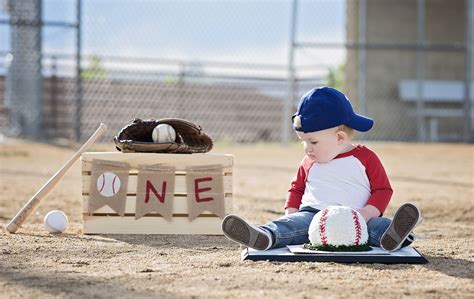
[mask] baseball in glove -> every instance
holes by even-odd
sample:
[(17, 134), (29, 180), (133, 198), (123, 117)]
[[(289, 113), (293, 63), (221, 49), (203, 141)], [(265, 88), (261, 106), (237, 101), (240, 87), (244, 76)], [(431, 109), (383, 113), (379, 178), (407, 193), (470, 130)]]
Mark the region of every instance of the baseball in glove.
[[(201, 127), (193, 123), (183, 119), (171, 118), (156, 120), (152, 119), (144, 120), (136, 118), (133, 122), (124, 127), (114, 139), (117, 150), (124, 152), (144, 152), (167, 153), (202, 153), (209, 152), (213, 146), (213, 142), (210, 136), (202, 132)], [(153, 142), (152, 135), (153, 129), (160, 124), (167, 124), (173, 127), (176, 133), (176, 138), (174, 142), (169, 142), (159, 143)]]

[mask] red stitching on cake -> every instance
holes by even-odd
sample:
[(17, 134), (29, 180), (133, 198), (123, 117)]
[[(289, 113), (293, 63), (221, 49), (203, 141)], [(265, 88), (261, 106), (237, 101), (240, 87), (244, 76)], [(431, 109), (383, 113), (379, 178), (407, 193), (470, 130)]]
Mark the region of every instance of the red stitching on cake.
[(319, 224), (320, 240), (323, 245), (328, 245), (328, 242), (326, 234), (326, 223), (327, 219), (328, 209), (323, 209)]
[(355, 245), (359, 245), (359, 244), (361, 237), (361, 227), (357, 213), (355, 210), (352, 210), (352, 213), (354, 221), (356, 235), (355, 238)]

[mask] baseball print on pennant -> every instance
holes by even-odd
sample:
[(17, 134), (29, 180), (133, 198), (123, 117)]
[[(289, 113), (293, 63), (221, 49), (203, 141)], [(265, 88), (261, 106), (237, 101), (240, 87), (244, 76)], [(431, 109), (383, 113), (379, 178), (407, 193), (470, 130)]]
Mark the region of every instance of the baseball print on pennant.
[(171, 166), (159, 165), (140, 165), (139, 168), (137, 183), (137, 189), (135, 219), (138, 219), (149, 213), (154, 211), (159, 213), (164, 218), (169, 221), (171, 221), (173, 216), (173, 206), (175, 183), (175, 168)]
[(225, 218), (225, 198), (223, 180), (223, 169), (221, 165), (206, 165), (200, 166), (188, 167), (186, 176), (187, 194), (189, 220), (191, 221), (198, 217), (203, 211), (208, 211), (222, 218)]
[(109, 197), (113, 196), (118, 193), (119, 189), (120, 191), (121, 183), (120, 179), (115, 173), (111, 172), (105, 172), (100, 175), (99, 176), (97, 180), (97, 188), (100, 194), (105, 197)]
[(99, 160), (93, 160), (90, 180), (91, 180), (90, 188), (89, 192), (90, 196), (88, 204), (88, 212), (92, 213), (98, 209), (106, 205), (110, 206), (114, 211), (123, 216), (125, 212), (125, 208), (127, 193), (129, 170), (129, 165), (123, 162)]

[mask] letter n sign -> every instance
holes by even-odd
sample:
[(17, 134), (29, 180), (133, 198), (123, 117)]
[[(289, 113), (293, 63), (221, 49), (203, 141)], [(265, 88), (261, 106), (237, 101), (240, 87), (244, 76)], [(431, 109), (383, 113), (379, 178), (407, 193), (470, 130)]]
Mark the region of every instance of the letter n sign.
[(137, 188), (135, 211), (135, 218), (138, 219), (151, 212), (158, 212), (161, 216), (170, 221), (172, 220), (174, 191), (175, 175), (175, 171), (174, 167), (161, 165), (148, 165), (144, 166), (140, 165), (138, 169)]
[(167, 182), (165, 181), (162, 182), (162, 184), (161, 193), (158, 193), (158, 192), (151, 181), (150, 180), (146, 180), (146, 184), (145, 189), (146, 187), (145, 196), (145, 203), (148, 203), (150, 199), (150, 192), (162, 203), (166, 202), (165, 201), (165, 198)]

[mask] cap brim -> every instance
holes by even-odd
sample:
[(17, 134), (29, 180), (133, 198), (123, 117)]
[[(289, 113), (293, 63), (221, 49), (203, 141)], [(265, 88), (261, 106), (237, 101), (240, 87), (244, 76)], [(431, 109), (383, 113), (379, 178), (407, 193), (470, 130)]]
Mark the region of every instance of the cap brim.
[(353, 118), (346, 123), (348, 126), (358, 131), (364, 132), (368, 131), (372, 128), (374, 123), (373, 119), (357, 114), (355, 114)]

